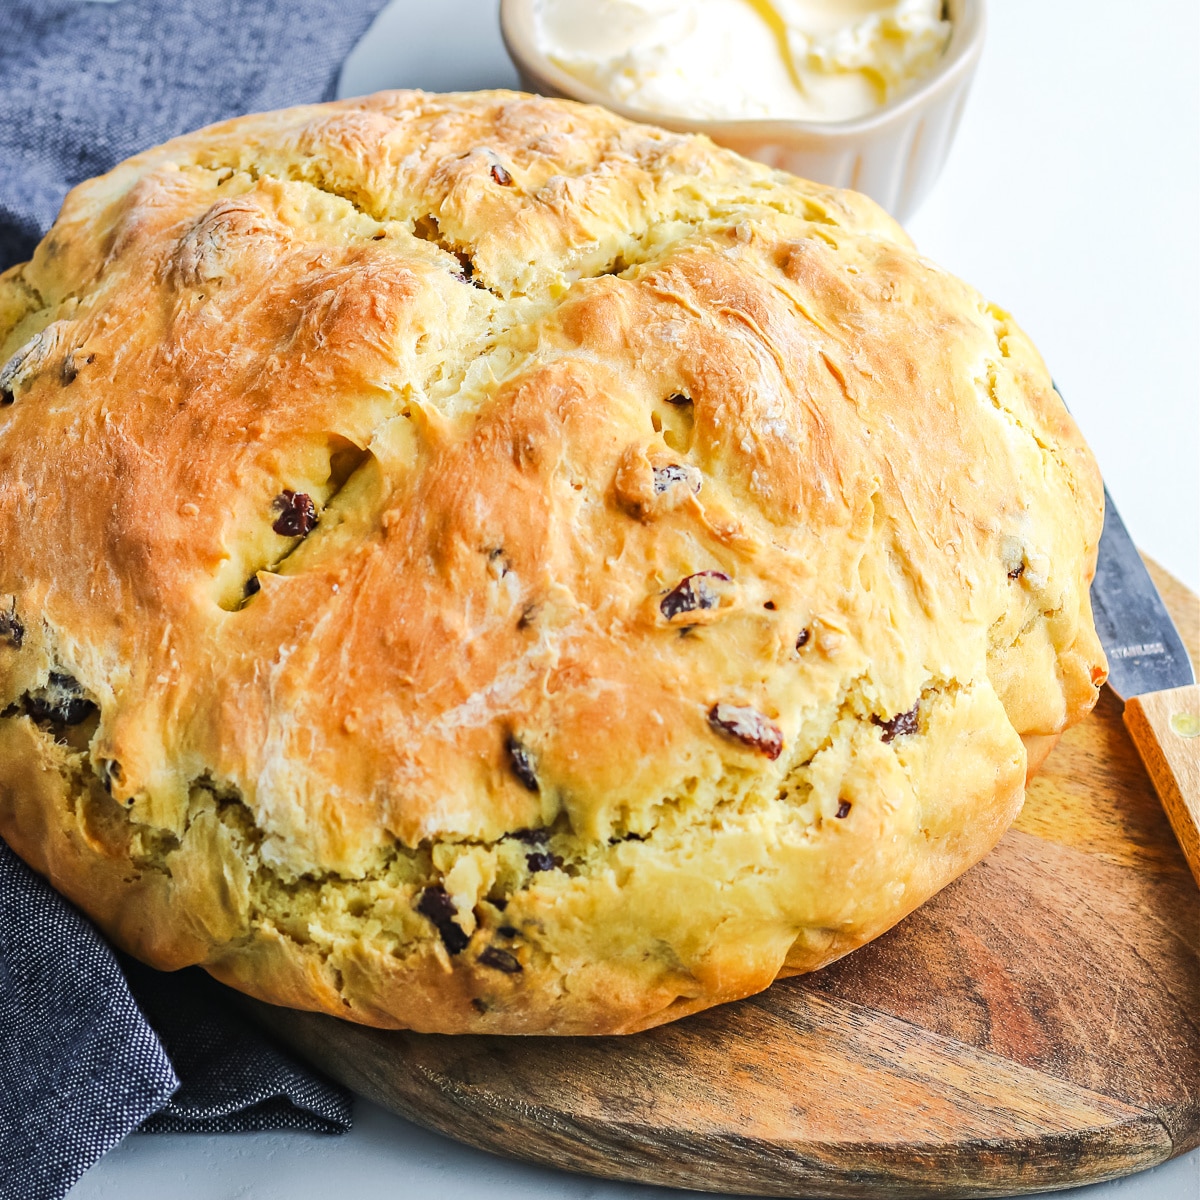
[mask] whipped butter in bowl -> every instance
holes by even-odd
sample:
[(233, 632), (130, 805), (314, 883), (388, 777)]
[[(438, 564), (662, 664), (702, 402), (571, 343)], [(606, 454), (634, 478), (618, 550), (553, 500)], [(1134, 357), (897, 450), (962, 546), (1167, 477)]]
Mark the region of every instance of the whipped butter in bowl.
[(606, 105), (621, 114), (676, 130), (700, 132), (743, 154), (821, 182), (863, 190), (901, 219), (911, 213), (940, 170), (958, 121), (983, 40), (983, 0), (501, 0), (501, 22), (506, 44), (527, 86), (536, 91)]
[(810, 121), (841, 121), (869, 114), (903, 93), (932, 70), (946, 49), (952, 29), (938, 0), (534, 0), (535, 37), (544, 57), (581, 82), (624, 105), (660, 115), (711, 120), (784, 119)]

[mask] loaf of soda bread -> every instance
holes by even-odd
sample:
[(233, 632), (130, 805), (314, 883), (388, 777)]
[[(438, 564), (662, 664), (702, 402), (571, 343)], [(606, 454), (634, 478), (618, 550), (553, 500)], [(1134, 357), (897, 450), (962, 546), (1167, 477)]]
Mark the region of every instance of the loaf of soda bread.
[(814, 970), (880, 934), (987, 853), (1020, 809), (1028, 769), (1094, 702), (1105, 671), (1087, 597), (1103, 514), (1099, 472), (1035, 349), (1008, 315), (916, 253), (903, 231), (866, 197), (806, 183), (693, 138), (629, 123), (603, 110), (509, 93), (394, 93), (231, 120), (147, 152), (76, 188), (31, 261), (0, 276), (0, 835), (127, 951), (161, 969), (193, 964), (261, 999), (377, 1025), (445, 1032), (600, 1034), (634, 1031), (766, 988), (779, 974)]

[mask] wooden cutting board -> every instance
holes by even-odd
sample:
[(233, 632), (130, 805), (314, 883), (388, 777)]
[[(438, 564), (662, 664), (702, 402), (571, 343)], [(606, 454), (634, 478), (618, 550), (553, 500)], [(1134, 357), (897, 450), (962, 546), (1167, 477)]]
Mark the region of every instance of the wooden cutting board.
[[(1119, 703), (1106, 689), (1093, 716), (1065, 736), (1031, 787), (1021, 816), (991, 855), (885, 936), (819, 973), (779, 982), (762, 994), (637, 1036), (590, 1039), (451, 1037), (371, 1030), (326, 1017), (246, 1002), (275, 1035), (345, 1085), (419, 1124), (496, 1153), (600, 1176), (704, 1190), (802, 1197), (1000, 1196), (1090, 1183), (1149, 1167), (1200, 1143), (1200, 895), (1124, 728)], [(1195, 659), (1200, 639), (1200, 601), (1153, 564), (1151, 568)]]

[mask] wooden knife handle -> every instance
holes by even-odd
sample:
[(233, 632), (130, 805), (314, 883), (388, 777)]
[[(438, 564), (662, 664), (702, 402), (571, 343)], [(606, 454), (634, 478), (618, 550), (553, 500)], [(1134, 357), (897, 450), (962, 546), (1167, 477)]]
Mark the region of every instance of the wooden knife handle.
[(1131, 698), (1125, 706), (1124, 721), (1166, 812), (1198, 884), (1200, 880), (1200, 685), (1193, 685)]

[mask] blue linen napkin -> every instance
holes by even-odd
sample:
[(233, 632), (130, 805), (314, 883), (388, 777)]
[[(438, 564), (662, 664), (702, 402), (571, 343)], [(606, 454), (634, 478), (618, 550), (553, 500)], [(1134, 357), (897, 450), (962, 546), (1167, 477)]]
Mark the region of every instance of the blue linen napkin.
[[(201, 971), (164, 975), (118, 957), (91, 925), (0, 843), (0, 1200), (58, 1200), (91, 1164), (136, 1128), (168, 1132), (288, 1129), (342, 1133), (350, 1124), (350, 1095), (287, 1057), (246, 1022)], [(340, 65), (386, 0), (0, 0), (0, 270), (26, 259), (51, 224), (69, 187), (138, 151), (197, 127), (238, 114), (333, 98)]]
[(88, 1167), (137, 1127), (149, 1132), (228, 1132), (278, 1130), (341, 1133), (350, 1127), (350, 1094), (289, 1058), (255, 1030), (220, 993), (220, 987), (196, 969), (166, 975), (116, 955), (91, 924), (0, 842), (0, 1199), (5, 1200), (58, 1200)]

